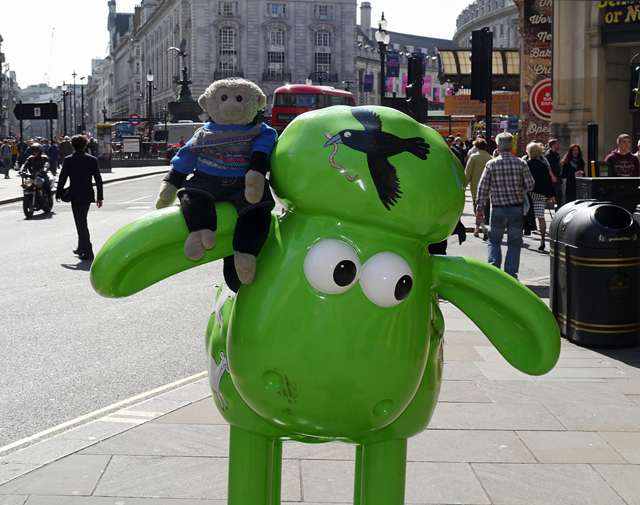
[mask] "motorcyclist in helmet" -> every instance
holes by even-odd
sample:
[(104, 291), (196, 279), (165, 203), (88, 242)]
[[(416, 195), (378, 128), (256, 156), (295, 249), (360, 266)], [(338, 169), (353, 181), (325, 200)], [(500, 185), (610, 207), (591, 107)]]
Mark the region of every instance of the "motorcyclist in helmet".
[(38, 143), (33, 143), (30, 147), (33, 154), (27, 158), (26, 162), (22, 165), (22, 170), (34, 174), (41, 172), (44, 176), (45, 183), (45, 189), (49, 197), (52, 197), (51, 181), (47, 173), (50, 167), (49, 158), (44, 154), (43, 147)]

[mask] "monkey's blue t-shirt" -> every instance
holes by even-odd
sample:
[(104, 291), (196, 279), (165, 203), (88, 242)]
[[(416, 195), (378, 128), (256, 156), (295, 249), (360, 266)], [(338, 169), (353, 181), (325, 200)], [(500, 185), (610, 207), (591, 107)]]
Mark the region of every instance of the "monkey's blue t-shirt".
[(263, 123), (255, 125), (218, 125), (208, 121), (205, 126), (197, 130), (194, 135), (178, 152), (172, 159), (172, 169), (185, 174), (193, 173), (194, 169), (210, 175), (221, 177), (244, 177), (249, 165), (251, 154), (255, 151), (263, 152), (269, 156), (276, 142), (277, 134), (274, 129)]

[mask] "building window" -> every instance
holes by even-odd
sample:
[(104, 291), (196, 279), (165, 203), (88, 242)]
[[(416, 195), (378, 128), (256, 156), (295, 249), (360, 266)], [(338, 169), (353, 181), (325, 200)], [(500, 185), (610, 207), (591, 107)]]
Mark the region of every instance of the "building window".
[(284, 38), (284, 31), (281, 29), (274, 29), (269, 32), (269, 44), (267, 52), (267, 70), (270, 75), (274, 76), (283, 74), (285, 65)]
[(238, 2), (230, 2), (222, 1), (218, 3), (218, 16), (238, 16)]
[(503, 36), (504, 34), (504, 25), (500, 25), (500, 36)]
[(314, 5), (314, 17), (321, 19), (333, 19), (333, 6), (329, 5)]
[(282, 3), (267, 3), (267, 13), (268, 17), (286, 17), (286, 4)]
[(224, 27), (219, 30), (219, 63), (218, 67), (220, 71), (232, 73), (236, 71), (237, 65), (237, 37), (236, 30), (230, 27)]
[(331, 68), (331, 35), (329, 31), (324, 30), (316, 32), (315, 37), (314, 66), (315, 72), (330, 72)]

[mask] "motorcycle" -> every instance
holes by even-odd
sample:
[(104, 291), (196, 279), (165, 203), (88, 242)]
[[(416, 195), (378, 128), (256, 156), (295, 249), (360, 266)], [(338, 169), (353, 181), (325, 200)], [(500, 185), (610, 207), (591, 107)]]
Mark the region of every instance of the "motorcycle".
[(55, 177), (47, 170), (36, 171), (32, 172), (24, 168), (19, 172), (22, 178), (23, 198), (23, 210), (26, 217), (31, 218), (36, 210), (42, 210), (45, 214), (51, 212), (54, 202), (53, 189), (55, 181)]

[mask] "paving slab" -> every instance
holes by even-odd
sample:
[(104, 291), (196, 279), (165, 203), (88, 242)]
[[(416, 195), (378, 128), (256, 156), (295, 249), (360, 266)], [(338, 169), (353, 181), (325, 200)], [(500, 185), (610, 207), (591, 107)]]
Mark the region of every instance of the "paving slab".
[(453, 504), (460, 503), (470, 505), (489, 505), (491, 502), (474, 473), (470, 465), (461, 463), (407, 463), (407, 482), (405, 494), (405, 504)]
[(213, 424), (226, 425), (227, 423), (220, 413), (210, 395), (209, 396), (178, 410), (171, 412), (152, 421), (151, 424)]
[(346, 443), (334, 442), (319, 444), (308, 444), (297, 442), (283, 442), (283, 458), (314, 460), (340, 460), (355, 461), (355, 445)]
[(541, 430), (546, 431), (565, 430), (564, 426), (542, 405), (536, 404), (486, 404), (480, 403), (470, 404), (443, 403), (438, 404), (433, 417), (429, 425), (431, 429), (489, 430)]
[(410, 439), (408, 443), (408, 461), (439, 462), (459, 462), (463, 463), (476, 462), (500, 462), (523, 463), (535, 463), (536, 459), (519, 437), (512, 431), (496, 431), (446, 430), (427, 429), (422, 433)]
[(316, 461), (300, 460), (302, 487), (302, 498), (303, 502), (353, 503), (354, 489), (355, 465), (354, 461), (332, 461), (320, 460)]
[(469, 361), (471, 362), (482, 361), (482, 358), (477, 352), (472, 345), (449, 345), (445, 347), (444, 355), (444, 359), (445, 363), (453, 361)]
[(443, 380), (441, 384), (441, 389), (438, 402), (473, 403), (491, 403), (491, 401), (476, 381), (450, 380)]
[(636, 432), (598, 432), (599, 435), (605, 440), (625, 458), (630, 464), (640, 465), (640, 434), (637, 430)]
[(91, 495), (111, 458), (107, 455), (71, 455), (13, 480), (0, 487), (0, 495), (12, 494), (25, 495)]
[[(65, 497), (47, 496), (30, 496), (26, 505), (165, 505), (227, 505), (226, 500), (177, 499), (163, 500), (152, 498), (129, 498), (123, 499), (108, 497), (98, 497), (94, 496), (88, 497), (64, 496)], [(0, 500), (0, 505), (4, 505), (4, 502)]]
[(640, 505), (640, 466), (620, 465), (594, 465), (595, 470), (612, 486), (629, 505)]
[(621, 456), (607, 441), (596, 433), (592, 432), (530, 432), (518, 431), (517, 434), (541, 463), (591, 463), (624, 464), (625, 460)]
[(615, 431), (638, 432), (640, 425), (640, 406), (628, 400), (626, 405), (609, 405), (582, 403), (575, 402), (569, 405), (565, 404), (547, 404), (546, 406), (549, 410), (568, 430), (577, 431)]
[(472, 467), (494, 505), (625, 505), (625, 503), (606, 481), (589, 465), (583, 464), (562, 465), (556, 464), (495, 464), (473, 463)]
[(21, 496), (15, 495), (17, 496), (0, 496), (0, 505), (24, 505), (29, 498), (29, 496)]
[(486, 345), (490, 342), (482, 333), (474, 331), (454, 331), (448, 328), (445, 323), (444, 341), (447, 345)]
[(452, 380), (475, 381), (485, 378), (475, 362), (455, 361), (446, 363), (443, 367), (443, 380)]
[(81, 454), (101, 454), (151, 456), (189, 456), (212, 457), (228, 457), (229, 439), (229, 425), (200, 425), (148, 423), (135, 430), (129, 431), (94, 445), (82, 451)]

